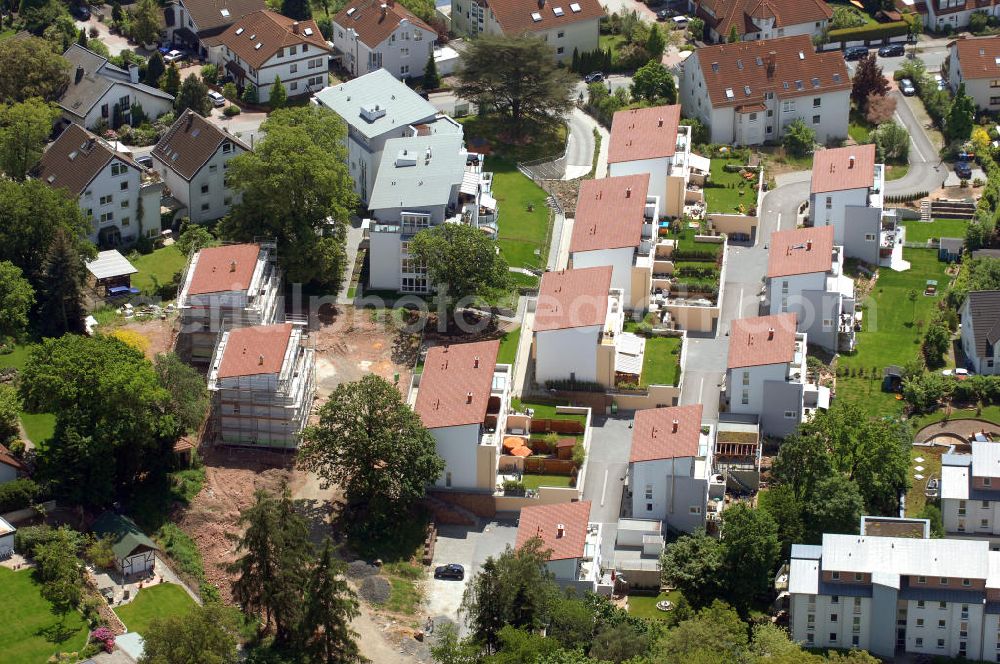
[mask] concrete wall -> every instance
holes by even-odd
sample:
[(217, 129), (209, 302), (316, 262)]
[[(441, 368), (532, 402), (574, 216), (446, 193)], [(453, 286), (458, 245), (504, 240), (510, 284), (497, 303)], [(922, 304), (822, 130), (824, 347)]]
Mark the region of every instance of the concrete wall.
[[(762, 392), (766, 397), (760, 416), (760, 424), (762, 433), (779, 437), (783, 437), (793, 433), (800, 423), (802, 418), (803, 387), (802, 383), (787, 382), (783, 379), (767, 381), (762, 385)], [(792, 413), (791, 417), (785, 414)]]
[[(427, 61), (433, 52), (433, 44), (436, 38), (436, 33), (410, 23), (404, 19), (391, 35), (374, 47), (370, 47), (358, 38), (354, 30), (334, 23), (333, 43), (336, 49), (344, 53), (343, 65), (352, 75), (359, 76), (382, 67), (398, 79), (411, 78), (423, 76)], [(382, 59), (373, 58), (371, 54), (378, 54)]]
[[(671, 158), (658, 158), (611, 163), (608, 167), (608, 176), (613, 177), (638, 174), (649, 174), (650, 178), (647, 195), (659, 197), (662, 205), (666, 206), (666, 182)], [(671, 215), (665, 208), (660, 211), (660, 215)]]
[[(459, 426), (434, 428), (430, 430), (435, 439), (437, 452), (445, 462), (445, 467), (438, 479), (434, 483), (436, 487), (460, 489), (478, 489), (478, 484), (476, 451), (479, 441), (479, 423)], [(451, 481), (449, 486), (447, 477), (450, 472)]]
[(636, 251), (636, 247), (625, 247), (621, 248), (574, 252), (571, 257), (571, 269), (580, 269), (590, 267), (612, 266), (611, 289), (622, 289), (624, 296), (623, 301), (627, 304), (632, 302), (632, 267)]
[(549, 380), (560, 380), (574, 378), (580, 381), (597, 381), (597, 349), (600, 326), (585, 327), (535, 332), (535, 382), (542, 384)]
[(708, 220), (716, 231), (727, 234), (742, 233), (752, 236), (759, 224), (759, 218), (755, 216), (731, 214), (719, 214), (716, 213), (707, 215)]

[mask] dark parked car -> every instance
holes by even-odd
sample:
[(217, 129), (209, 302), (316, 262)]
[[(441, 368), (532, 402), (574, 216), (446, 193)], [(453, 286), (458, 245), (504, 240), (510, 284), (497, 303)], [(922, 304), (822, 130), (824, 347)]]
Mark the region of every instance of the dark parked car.
[(73, 16), (79, 20), (86, 21), (90, 19), (91, 13), (89, 6), (82, 4), (71, 4), (70, 11)]
[(584, 77), (584, 81), (588, 84), (593, 83), (598, 83), (604, 81), (604, 74), (601, 72), (592, 72)]
[(859, 60), (867, 55), (869, 51), (867, 47), (863, 46), (853, 46), (845, 49), (844, 54), (844, 60)]
[(657, 21), (665, 21), (677, 15), (677, 11), (670, 9), (664, 9), (657, 12)]
[(892, 44), (879, 48), (878, 53), (879, 57), (895, 57), (904, 55), (905, 52), (903, 44)]
[(146, 155), (136, 158), (137, 163), (145, 168), (149, 169), (153, 169), (153, 162), (151, 156)]
[(464, 567), (459, 564), (446, 564), (435, 568), (434, 577), (437, 579), (445, 579), (464, 580)]
[(972, 174), (971, 163), (966, 161), (960, 161), (955, 163), (954, 171), (959, 178), (967, 180), (972, 178)]

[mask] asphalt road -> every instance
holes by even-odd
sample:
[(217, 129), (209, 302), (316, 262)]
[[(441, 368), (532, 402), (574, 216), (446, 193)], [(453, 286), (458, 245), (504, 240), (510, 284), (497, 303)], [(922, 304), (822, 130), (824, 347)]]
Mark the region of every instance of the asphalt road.
[(571, 179), (585, 176), (591, 171), (595, 145), (593, 129), (596, 125), (596, 121), (579, 108), (574, 108), (567, 117), (568, 128), (564, 179)]
[(602, 556), (608, 561), (614, 560), (614, 545), (617, 532), (617, 524), (621, 513), (623, 489), (631, 447), (631, 417), (615, 418), (595, 417), (592, 422), (592, 440), (587, 463), (587, 475), (584, 487), (584, 500), (592, 501), (590, 521), (602, 524)]
[[(907, 129), (910, 136), (911, 146), (909, 157), (910, 166), (906, 175), (898, 180), (886, 182), (886, 192), (891, 195), (912, 194), (933, 191), (942, 185), (947, 175), (947, 168), (942, 164), (937, 152), (927, 136), (924, 128), (911, 109), (908, 100), (897, 91), (890, 92), (897, 99), (896, 120)], [(915, 103), (922, 103), (915, 99)]]

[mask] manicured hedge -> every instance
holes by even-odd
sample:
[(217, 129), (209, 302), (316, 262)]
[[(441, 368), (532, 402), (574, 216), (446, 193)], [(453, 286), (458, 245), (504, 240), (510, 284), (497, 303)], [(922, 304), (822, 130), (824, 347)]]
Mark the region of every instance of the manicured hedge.
[(846, 28), (830, 30), (828, 34), (828, 42), (872, 41), (909, 34), (909, 26), (908, 21), (896, 21), (896, 22), (873, 24), (852, 28)]

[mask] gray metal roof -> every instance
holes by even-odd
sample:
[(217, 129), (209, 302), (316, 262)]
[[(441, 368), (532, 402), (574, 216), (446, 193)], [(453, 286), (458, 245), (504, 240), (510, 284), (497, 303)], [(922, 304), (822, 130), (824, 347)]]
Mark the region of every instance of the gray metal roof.
[(806, 594), (813, 595), (818, 594), (820, 577), (819, 566), (819, 561), (814, 559), (798, 558), (794, 558), (790, 561), (789, 574), (789, 592), (793, 594)]
[(383, 69), (379, 69), (353, 80), (323, 89), (314, 96), (317, 101), (340, 115), (348, 124), (367, 138), (377, 137), (395, 129), (432, 119), (438, 112), (431, 104)]
[(976, 477), (988, 477), (993, 478), (1000, 477), (1000, 444), (989, 442), (972, 442), (972, 474)]
[(369, 209), (402, 208), (416, 208), (439, 205), (447, 205), (450, 201), (452, 189), (462, 183), (465, 173), (466, 153), (462, 148), (462, 136), (454, 134), (391, 139), (386, 141), (379, 166), (378, 173), (369, 201)]
[(823, 568), (836, 571), (869, 573), (884, 572), (900, 575), (915, 575), (985, 579), (988, 575), (988, 561), (989, 543), (985, 541), (946, 539), (920, 539), (885, 537), (864, 537), (856, 535), (824, 534), (823, 539)]
[(970, 310), (975, 346), (975, 351), (979, 357), (987, 357), (990, 346), (1000, 339), (1000, 290), (992, 290), (988, 291), (973, 291), (968, 293), (967, 299)]
[(95, 260), (86, 263), (87, 270), (98, 280), (133, 274), (139, 272), (121, 253), (116, 250), (99, 251)]
[(822, 545), (792, 544), (791, 551), (791, 558), (796, 558), (818, 560), (822, 557)]

